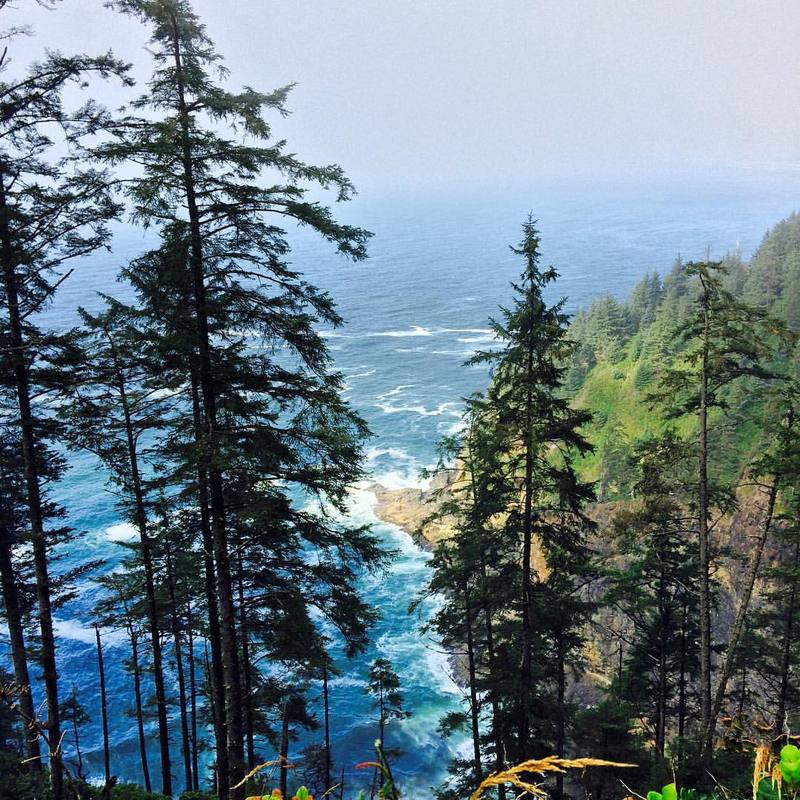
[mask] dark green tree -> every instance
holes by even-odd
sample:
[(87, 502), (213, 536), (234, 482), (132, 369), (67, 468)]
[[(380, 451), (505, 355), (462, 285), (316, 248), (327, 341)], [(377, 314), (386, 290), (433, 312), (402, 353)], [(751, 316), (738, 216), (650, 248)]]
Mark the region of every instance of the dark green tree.
[[(53, 51), (22, 74), (9, 75), (10, 53), (8, 45), (0, 58), (0, 283), (0, 350), (2, 373), (14, 389), (14, 416), (19, 430), (26, 496), (28, 534), (33, 552), (40, 640), (40, 661), (44, 678), (49, 738), (56, 748), (60, 738), (56, 653), (52, 619), (52, 586), (48, 557), (54, 538), (47, 524), (47, 503), (42, 476), (53, 453), (48, 446), (57, 436), (44, 411), (45, 403), (33, 403), (33, 395), (41, 395), (50, 377), (51, 363), (67, 349), (70, 342), (34, 327), (35, 316), (47, 306), (61, 281), (69, 274), (69, 263), (105, 244), (109, 234), (104, 224), (120, 210), (110, 197), (105, 173), (81, 167), (78, 161), (82, 140), (109, 122), (104, 111), (91, 101), (77, 109), (66, 109), (61, 102), (62, 90), (71, 84), (83, 85), (91, 75), (125, 74), (125, 66), (112, 57), (64, 56)], [(61, 800), (63, 793), (61, 753), (56, 749), (50, 755), (53, 800)], [(21, 31), (13, 30), (4, 37), (13, 43)], [(54, 154), (67, 151), (61, 159)]]
[(84, 448), (97, 455), (117, 495), (119, 509), (137, 530), (140, 544), (139, 552), (144, 574), (144, 594), (156, 697), (163, 792), (170, 795), (172, 785), (166, 696), (158, 603), (157, 598), (150, 514), (153, 504), (147, 473), (153, 470), (152, 441), (169, 411), (159, 389), (161, 385), (148, 381), (147, 358), (143, 336), (136, 328), (134, 315), (122, 305), (106, 297), (106, 310), (96, 315), (80, 310), (83, 323), (82, 355), (73, 385), (68, 390), (71, 401), (61, 409), (67, 435), (72, 446)]
[[(588, 569), (589, 555), (584, 536), (592, 526), (582, 507), (593, 495), (591, 487), (581, 482), (573, 465), (573, 456), (591, 450), (581, 431), (591, 415), (573, 409), (562, 392), (566, 358), (572, 346), (567, 337), (567, 320), (561, 300), (550, 306), (543, 295), (557, 276), (555, 269), (540, 267), (540, 238), (532, 216), (523, 225), (523, 241), (511, 251), (523, 258), (524, 269), (519, 282), (512, 285), (515, 295), (511, 307), (502, 309), (502, 317), (489, 323), (501, 346), (495, 351), (478, 353), (471, 362), (492, 364), (492, 376), (485, 403), (495, 436), (494, 447), (505, 456), (504, 482), (513, 488), (513, 499), (505, 509), (506, 558), (518, 565), (518, 597), (511, 609), (520, 621), (517, 630), (506, 638), (507, 661), (517, 660), (515, 688), (506, 685), (506, 704), (515, 721), (516, 739), (513, 755), (520, 762), (546, 746), (564, 755), (568, 715), (566, 689), (568, 667), (581, 647), (581, 627), (591, 607), (578, 587)], [(534, 546), (543, 556), (535, 561)]]
[(697, 422), (696, 462), (697, 466), (697, 486), (693, 502), (697, 514), (698, 566), (699, 571), (698, 590), (700, 634), (700, 686), (699, 690), (704, 754), (710, 756), (714, 725), (712, 695), (712, 567), (715, 559), (711, 530), (716, 521), (735, 504), (731, 485), (714, 485), (710, 435), (715, 421), (728, 406), (726, 394), (737, 380), (744, 378), (769, 378), (767, 336), (762, 313), (738, 300), (724, 286), (725, 269), (722, 263), (706, 261), (676, 266), (674, 281), (682, 280), (690, 284), (688, 314), (674, 334), (675, 355), (663, 371), (659, 388), (652, 395), (664, 402), (668, 416), (675, 418), (690, 416)]
[(373, 706), (378, 713), (378, 725), (381, 750), (384, 751), (385, 735), (385, 728), (391, 720), (408, 718), (411, 712), (404, 709), (403, 697), (400, 691), (400, 680), (390, 661), (384, 658), (377, 658), (370, 664), (367, 687), (367, 692), (372, 699)]
[(680, 502), (680, 486), (686, 482), (687, 446), (671, 432), (639, 444), (631, 457), (640, 472), (635, 486), (636, 502), (616, 512), (611, 526), (615, 537), (614, 560), (623, 564), (609, 572), (610, 584), (603, 602), (616, 610), (627, 623), (625, 674), (616, 690), (618, 696), (636, 710), (639, 719), (645, 721), (656, 758), (663, 760), (669, 732), (676, 729), (682, 734), (688, 712), (688, 687), (697, 673), (697, 599), (693, 588), (697, 579), (697, 561), (693, 538), (694, 528), (692, 515)]
[(71, 692), (61, 704), (60, 715), (61, 720), (72, 729), (73, 746), (75, 751), (75, 757), (76, 777), (83, 782), (86, 778), (83, 772), (83, 761), (80, 743), (80, 728), (89, 722), (91, 718), (80, 702), (77, 691), (77, 687), (73, 685)]
[[(168, 448), (170, 467), (187, 499), (199, 504), (214, 579), (208, 593), (216, 606), (217, 632), (210, 625), (213, 689), (224, 716), (224, 730), (217, 724), (217, 773), (222, 797), (243, 775), (245, 727), (241, 630), (235, 595), (234, 543), (239, 535), (259, 557), (251, 573), (278, 606), (278, 586), (292, 595), (282, 606), (306, 616), (315, 604), (341, 628), (350, 645), (363, 641), (364, 607), (354, 590), (354, 579), (361, 567), (379, 561), (378, 546), (365, 530), (343, 528), (331, 514), (299, 511), (289, 499), (288, 486), (320, 501), (324, 510), (343, 510), (348, 486), (360, 477), (360, 441), (366, 431), (363, 423), (341, 399), (342, 377), (331, 369), (330, 357), (316, 326), (341, 323), (330, 298), (302, 279), (285, 261), (289, 248), (283, 223), (287, 219), (314, 229), (346, 257), (363, 258), (367, 232), (336, 223), (327, 207), (307, 197), (310, 184), (333, 190), (340, 201), (352, 196), (352, 187), (339, 166), (310, 167), (286, 151), (284, 142), (271, 142), (265, 111), (283, 115), (289, 87), (265, 95), (247, 87), (237, 94), (225, 90), (217, 80), (222, 61), (186, 0), (121, 0), (115, 6), (142, 19), (152, 29), (151, 50), (156, 66), (146, 94), (133, 104), (145, 116), (127, 119), (117, 127), (114, 139), (95, 152), (107, 163), (134, 163), (141, 171), (124, 185), (135, 221), (160, 228), (163, 246), (139, 260), (132, 278), (148, 320), (155, 323), (157, 305), (162, 313), (150, 333), (161, 338), (162, 354), (180, 363), (185, 411), (172, 420)], [(172, 290), (166, 291), (161, 269), (175, 277)], [(307, 551), (317, 550), (316, 563), (308, 565)]]

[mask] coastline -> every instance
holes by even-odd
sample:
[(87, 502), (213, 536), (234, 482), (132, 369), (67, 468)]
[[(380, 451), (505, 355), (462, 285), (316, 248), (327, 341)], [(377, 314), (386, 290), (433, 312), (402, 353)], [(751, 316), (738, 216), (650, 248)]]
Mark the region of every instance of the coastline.
[(438, 510), (446, 496), (446, 490), (451, 481), (446, 474), (434, 478), (422, 487), (398, 488), (388, 488), (377, 482), (370, 484), (369, 489), (378, 500), (372, 511), (381, 521), (396, 525), (408, 533), (422, 549), (432, 552), (438, 544), (452, 535), (454, 520), (445, 518), (431, 522), (427, 519)]

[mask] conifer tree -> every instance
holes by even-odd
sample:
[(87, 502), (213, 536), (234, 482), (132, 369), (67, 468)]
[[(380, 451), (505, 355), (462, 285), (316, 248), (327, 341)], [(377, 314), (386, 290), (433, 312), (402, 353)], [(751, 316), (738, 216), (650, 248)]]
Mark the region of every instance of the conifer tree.
[(410, 716), (410, 712), (404, 709), (404, 701), (400, 689), (400, 680), (391, 663), (388, 659), (378, 657), (370, 665), (367, 687), (367, 692), (371, 696), (374, 707), (378, 714), (378, 726), (381, 751), (384, 751), (386, 725), (393, 719), (403, 719)]
[(697, 514), (699, 579), (698, 586), (700, 641), (700, 686), (701, 726), (704, 755), (710, 757), (714, 723), (711, 688), (712, 682), (712, 565), (715, 558), (711, 534), (713, 525), (712, 510), (717, 509), (718, 516), (734, 506), (731, 486), (715, 485), (710, 437), (716, 413), (727, 407), (726, 393), (734, 382), (743, 377), (767, 378), (771, 375), (764, 365), (767, 355), (763, 320), (763, 314), (737, 300), (724, 286), (725, 269), (723, 263), (707, 261), (700, 263), (679, 264), (673, 272), (674, 280), (694, 281), (687, 317), (674, 334), (677, 353), (663, 371), (660, 386), (653, 396), (665, 401), (668, 415), (677, 418), (689, 415), (696, 419), (698, 440), (696, 449), (697, 487), (694, 502)]
[(146, 626), (140, 607), (142, 598), (145, 594), (141, 563), (135, 552), (122, 561), (124, 572), (111, 572), (98, 578), (98, 583), (108, 592), (95, 607), (94, 612), (103, 627), (126, 630), (132, 655), (124, 667), (132, 674), (134, 685), (134, 701), (133, 716), (136, 721), (142, 777), (146, 791), (152, 791), (148, 759), (148, 749), (145, 731), (145, 715), (143, 697), (143, 686), (144, 666), (140, 658), (139, 644)]
[(73, 745), (75, 749), (76, 767), (75, 775), (81, 781), (85, 781), (86, 777), (83, 771), (83, 761), (80, 743), (80, 728), (89, 722), (91, 718), (81, 703), (78, 696), (77, 687), (73, 685), (71, 692), (61, 704), (60, 715), (61, 720), (72, 729)]
[[(25, 482), (27, 523), (33, 552), (41, 649), (40, 658), (45, 687), (49, 741), (58, 749), (60, 733), (56, 654), (52, 617), (52, 588), (48, 557), (53, 538), (47, 526), (47, 500), (44, 494), (42, 474), (48, 469), (44, 464), (55, 455), (47, 448), (56, 433), (43, 415), (41, 402), (34, 405), (32, 397), (42, 390), (36, 384), (47, 379), (50, 362), (67, 349), (70, 342), (34, 327), (35, 316), (48, 305), (60, 282), (69, 274), (69, 263), (103, 245), (109, 236), (104, 224), (119, 212), (109, 195), (107, 175), (97, 170), (78, 168), (76, 159), (85, 135), (92, 134), (109, 122), (104, 111), (91, 101), (76, 110), (65, 110), (61, 100), (62, 89), (71, 84), (83, 85), (90, 75), (124, 74), (126, 68), (109, 54), (98, 57), (79, 56), (69, 57), (53, 52), (31, 66), (25, 74), (8, 76), (10, 56), (7, 48), (0, 58), (0, 250), (2, 294), (0, 328), (3, 375), (11, 376)], [(52, 800), (62, 800), (63, 776), (60, 751), (50, 752)], [(52, 155), (58, 147), (66, 146), (68, 156), (60, 159)], [(21, 31), (9, 31), (8, 38), (13, 40)]]
[[(506, 690), (516, 725), (515, 759), (523, 761), (546, 743), (562, 756), (565, 750), (567, 714), (565, 699), (567, 666), (580, 646), (580, 625), (590, 609), (576, 588), (576, 580), (586, 572), (589, 556), (584, 537), (591, 524), (582, 507), (592, 496), (591, 488), (579, 480), (572, 462), (574, 455), (591, 449), (579, 430), (590, 415), (572, 409), (560, 391), (565, 371), (563, 364), (571, 346), (566, 337), (567, 320), (562, 300), (549, 307), (543, 294), (558, 275), (553, 269), (540, 267), (540, 238), (532, 216), (524, 223), (522, 243), (511, 251), (524, 259), (524, 270), (518, 283), (512, 284), (515, 295), (512, 307), (502, 309), (502, 318), (490, 322), (500, 346), (498, 350), (476, 354), (472, 362), (492, 364), (491, 384), (485, 396), (495, 431), (495, 448), (506, 455), (505, 480), (517, 495), (506, 510), (506, 541), (515, 542), (508, 557), (520, 564), (518, 581), (519, 593), (513, 609), (520, 616), (516, 690)], [(534, 569), (534, 546), (541, 548), (545, 562)]]
[(617, 512), (613, 520), (616, 547), (613, 555), (623, 557), (625, 565), (611, 571), (609, 588), (603, 602), (619, 611), (628, 623), (626, 662), (626, 677), (616, 692), (637, 711), (639, 719), (646, 720), (656, 757), (663, 760), (669, 731), (674, 728), (669, 719), (684, 720), (687, 714), (685, 689), (687, 680), (697, 672), (696, 633), (696, 597), (691, 589), (697, 578), (697, 561), (692, 539), (694, 519), (680, 504), (681, 485), (685, 485), (686, 445), (673, 433), (668, 433), (639, 444), (631, 457), (641, 470), (635, 487), (636, 503)]
[(800, 447), (797, 436), (800, 408), (800, 387), (796, 381), (782, 381), (773, 388), (771, 401), (765, 402), (768, 419), (762, 424), (762, 453), (749, 468), (754, 480), (760, 484), (757, 488), (761, 497), (762, 517), (759, 521), (759, 532), (750, 549), (740, 591), (740, 595), (726, 651), (720, 667), (720, 674), (712, 705), (711, 726), (715, 725), (723, 705), (728, 682), (738, 655), (737, 651), (746, 631), (748, 614), (755, 586), (760, 573), (764, 550), (772, 529), (778, 496), (782, 491), (790, 498), (800, 476)]
[[(463, 432), (444, 438), (440, 444), (440, 459), (434, 474), (445, 478), (444, 485), (431, 497), (436, 506), (423, 525), (444, 525), (451, 533), (437, 545), (430, 565), (434, 571), (423, 596), (433, 594), (444, 601), (426, 627), (432, 629), (445, 647), (466, 656), (468, 691), (465, 701), (467, 712), (451, 712), (440, 721), (440, 731), (446, 736), (464, 727), (470, 729), (472, 759), (454, 758), (448, 769), (452, 777), (436, 794), (441, 798), (460, 797), (480, 782), (484, 772), (483, 753), (492, 759), (495, 771), (503, 768), (506, 748), (498, 698), (503, 689), (503, 678), (496, 668), (495, 632), (496, 616), (516, 600), (515, 581), (516, 566), (504, 559), (504, 527), (497, 523), (515, 493), (504, 480), (504, 457), (495, 445), (488, 409), (481, 394), (469, 398), (463, 417)], [(487, 732), (482, 732), (481, 713), (485, 706), (492, 711)]]
[[(21, 577), (23, 570), (18, 551), (19, 546), (24, 539), (25, 509), (25, 488), (21, 460), (19, 454), (19, 438), (15, 431), (8, 431), (4, 425), (0, 435), (0, 583), (2, 587), (2, 608), (6, 622), (15, 682), (18, 687), (20, 710), (23, 718), (33, 721), (35, 714), (26, 643), (25, 627), (30, 611)], [(41, 769), (39, 740), (38, 733), (26, 726), (23, 731), (25, 757), (31, 769), (37, 771)]]
[(166, 695), (151, 526), (148, 516), (152, 506), (146, 474), (152, 467), (152, 444), (147, 442), (157, 433), (169, 411), (158, 390), (160, 386), (149, 382), (142, 334), (135, 328), (135, 318), (123, 305), (106, 297), (107, 308), (97, 316), (80, 309), (84, 325), (81, 363), (70, 391), (71, 402), (64, 406), (62, 414), (71, 443), (95, 453), (106, 469), (110, 481), (118, 490), (118, 507), (138, 531), (144, 578), (144, 588), (156, 697), (161, 762), (162, 792), (171, 794), (172, 782)]
[[(331, 514), (296, 510), (284, 487), (293, 487), (322, 503), (323, 510), (343, 511), (349, 485), (360, 477), (360, 441), (367, 429), (341, 398), (342, 377), (331, 369), (330, 356), (315, 326), (341, 323), (330, 298), (302, 279), (284, 260), (289, 249), (282, 220), (289, 219), (316, 231), (346, 257), (363, 258), (367, 232), (336, 223), (327, 207), (306, 197), (309, 184), (333, 190), (341, 201), (351, 196), (353, 188), (338, 166), (310, 167), (286, 152), (284, 142), (269, 143), (270, 130), (263, 113), (284, 114), (288, 87), (266, 95), (249, 88), (233, 94), (214, 81), (222, 62), (186, 0), (124, 0), (114, 5), (151, 25), (155, 70), (147, 91), (133, 106), (147, 116), (125, 120), (115, 131), (115, 139), (97, 150), (98, 157), (110, 163), (134, 162), (142, 171), (125, 185), (135, 221), (161, 228), (162, 247), (138, 261), (156, 272), (131, 277), (150, 321), (158, 304), (163, 312), (151, 332), (166, 354), (179, 361), (182, 383), (174, 386), (187, 401), (185, 412), (173, 418), (164, 457), (187, 500), (199, 503), (204, 540), (208, 540), (213, 582), (207, 594), (218, 608), (208, 612), (220, 625), (212, 634), (212, 685), (221, 688), (227, 746), (216, 756), (221, 797), (243, 776), (245, 731), (241, 621), (236, 611), (234, 543), (242, 527), (256, 585), (245, 588), (293, 611), (292, 627), (307, 627), (309, 609), (315, 605), (338, 626), (351, 648), (364, 646), (364, 625), (373, 617), (354, 589), (355, 577), (363, 565), (376, 566), (381, 556), (373, 538), (364, 529), (344, 528)], [(167, 293), (158, 267), (166, 265), (175, 278), (176, 294)], [(278, 586), (293, 598), (277, 603)], [(307, 550), (317, 550), (316, 564), (308, 565)], [(280, 615), (269, 625), (282, 626)]]

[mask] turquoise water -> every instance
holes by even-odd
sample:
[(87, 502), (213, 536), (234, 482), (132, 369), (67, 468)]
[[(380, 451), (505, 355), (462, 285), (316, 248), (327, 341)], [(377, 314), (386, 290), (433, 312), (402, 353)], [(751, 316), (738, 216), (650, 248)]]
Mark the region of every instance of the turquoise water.
[[(617, 184), (571, 181), (516, 190), (359, 197), (339, 214), (375, 232), (368, 262), (356, 265), (342, 260), (301, 230), (294, 234), (293, 262), (309, 279), (332, 293), (348, 325), (326, 334), (338, 368), (346, 375), (348, 397), (366, 418), (374, 434), (366, 454), (374, 480), (391, 488), (416, 485), (420, 468), (434, 461), (436, 440), (457, 426), (462, 398), (486, 384), (485, 370), (460, 366), (476, 349), (490, 343), (486, 320), (508, 296), (508, 282), (517, 276), (519, 264), (506, 245), (518, 241), (521, 222), (530, 209), (539, 217), (544, 256), (562, 275), (556, 289), (572, 311), (604, 292), (622, 297), (647, 270), (667, 270), (679, 253), (686, 259), (701, 257), (708, 245), (716, 255), (738, 248), (749, 256), (769, 226), (796, 209), (798, 180), (795, 173), (751, 170)], [(374, 519), (374, 497), (365, 485), (354, 490), (351, 514), (360, 521), (374, 522), (376, 532), (399, 553), (390, 582), (367, 579), (363, 588), (382, 613), (368, 654), (356, 663), (340, 662), (341, 674), (331, 684), (335, 762), (352, 776), (351, 764), (368, 757), (377, 730), (364, 692), (366, 664), (379, 654), (390, 658), (401, 676), (407, 706), (415, 712), (410, 719), (389, 725), (389, 743), (405, 751), (395, 767), (403, 787), (420, 792), (441, 778), (443, 765), (456, 744), (443, 742), (436, 733), (437, 717), (457, 704), (461, 693), (449, 676), (447, 661), (436, 642), (419, 634), (420, 619), (405, 612), (425, 582), (427, 557), (403, 531)], [(70, 523), (86, 534), (69, 558), (104, 556), (111, 568), (120, 556), (114, 541), (129, 536), (88, 457), (75, 455), (68, 475), (55, 494), (69, 512)], [(65, 692), (74, 683), (94, 719), (83, 735), (89, 762), (97, 770), (100, 740), (94, 633), (86, 623), (97, 592), (88, 582), (77, 600), (58, 612), (59, 658)], [(146, 246), (138, 232), (120, 226), (113, 252), (88, 258), (65, 284), (48, 316), (50, 324), (63, 326), (73, 322), (76, 305), (93, 305), (93, 291), (126, 294), (113, 278), (117, 267)], [(107, 631), (114, 774), (130, 780), (140, 780), (135, 725), (124, 713), (130, 704), (130, 679), (120, 666), (127, 654), (123, 635)], [(178, 723), (174, 717), (175, 773), (180, 784)], [(157, 779), (156, 741), (152, 739), (151, 775)], [(434, 606), (432, 600), (420, 610), (423, 618)], [(273, 755), (267, 746), (259, 748), (266, 758)]]

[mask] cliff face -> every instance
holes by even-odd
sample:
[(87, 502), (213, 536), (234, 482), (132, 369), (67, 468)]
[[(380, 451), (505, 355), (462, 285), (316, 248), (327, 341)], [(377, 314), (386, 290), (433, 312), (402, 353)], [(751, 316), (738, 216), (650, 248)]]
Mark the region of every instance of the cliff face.
[(374, 509), (376, 516), (383, 521), (397, 525), (413, 536), (420, 546), (431, 551), (437, 543), (451, 535), (455, 520), (445, 519), (432, 523), (425, 523), (426, 518), (436, 511), (441, 503), (442, 492), (446, 492), (449, 480), (445, 474), (432, 479), (426, 488), (387, 489), (379, 484), (373, 484), (370, 488), (377, 498), (377, 503)]
[[(729, 518), (721, 520), (715, 528), (717, 545), (730, 551), (731, 555), (722, 565), (718, 572), (721, 594), (714, 620), (714, 640), (723, 643), (727, 640), (739, 601), (742, 578), (754, 539), (760, 535), (765, 522), (766, 490), (762, 487), (740, 493), (738, 510)], [(376, 484), (371, 487), (378, 499), (374, 512), (380, 519), (399, 526), (411, 534), (422, 547), (431, 550), (453, 533), (455, 522), (452, 518), (426, 525), (425, 519), (433, 513), (446, 495), (449, 483), (447, 477), (439, 476), (425, 489), (388, 489)], [(629, 632), (629, 623), (613, 608), (601, 607), (586, 631), (583, 674), (569, 686), (570, 701), (585, 705), (599, 701), (603, 690), (616, 680), (621, 643)], [(625, 500), (594, 504), (589, 514), (598, 525), (589, 544), (598, 555), (609, 563), (619, 562), (611, 530), (611, 521), (616, 511), (625, 506)], [(541, 548), (535, 541), (531, 566), (541, 576), (546, 576), (548, 566)], [(451, 662), (455, 679), (462, 684), (466, 682), (466, 668), (456, 657)], [(599, 580), (590, 590), (594, 598), (599, 600), (605, 588)], [(765, 563), (769, 561), (774, 552), (768, 541), (764, 556)]]

